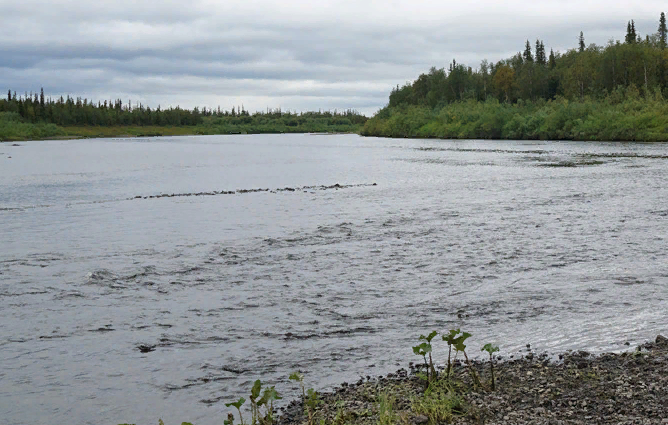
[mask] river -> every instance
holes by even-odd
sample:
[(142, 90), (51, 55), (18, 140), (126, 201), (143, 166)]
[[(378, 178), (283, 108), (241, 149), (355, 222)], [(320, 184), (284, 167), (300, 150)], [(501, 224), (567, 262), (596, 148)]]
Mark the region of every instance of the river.
[[(411, 349), (420, 333), (458, 327), (473, 334), (469, 346), (473, 355), (488, 341), (499, 345), (503, 356), (520, 351), (528, 343), (538, 352), (622, 350), (668, 330), (668, 145), (654, 144), (521, 141), (450, 141), (362, 138), (355, 135), (244, 135), (30, 142), (0, 145), (0, 417), (5, 424), (156, 424), (161, 417), (168, 425), (190, 420), (197, 425), (222, 424), (228, 402), (246, 395), (255, 378), (276, 386), (287, 400), (297, 396), (297, 387), (286, 379), (290, 371), (305, 371), (307, 385), (320, 390), (367, 375), (381, 375), (417, 359)], [(445, 347), (437, 342), (434, 355), (443, 362)]]

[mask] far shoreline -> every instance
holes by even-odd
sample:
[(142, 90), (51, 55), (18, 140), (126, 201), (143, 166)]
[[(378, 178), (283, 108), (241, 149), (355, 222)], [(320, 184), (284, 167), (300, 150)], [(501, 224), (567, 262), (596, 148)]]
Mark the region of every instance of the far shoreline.
[[(158, 127), (166, 131), (160, 132), (153, 131), (145, 133), (138, 132), (132, 133), (122, 132), (116, 133), (110, 132), (96, 135), (78, 134), (73, 134), (36, 138), (0, 138), (0, 143), (47, 141), (102, 139), (116, 138), (129, 139), (188, 136), (194, 137), (203, 136), (228, 136), (251, 135), (271, 135), (296, 134), (320, 136), (341, 135), (357, 135), (364, 138), (370, 138), (396, 140), (401, 139), (447, 141), (487, 141), (491, 142), (502, 141), (530, 141), (563, 142), (606, 143), (628, 143), (651, 144), (662, 144), (668, 142), (668, 140), (617, 139), (603, 140), (593, 140), (570, 138), (522, 138), (518, 139), (512, 138), (465, 138), (411, 135), (395, 136), (362, 134), (358, 131), (334, 131), (330, 132), (322, 131), (313, 132), (309, 131), (272, 132), (260, 131), (221, 133), (203, 133), (195, 131), (187, 132), (188, 127)], [(90, 127), (80, 127), (86, 129)], [(102, 129), (106, 127), (96, 127)]]
[[(227, 136), (250, 135), (258, 135), (265, 134), (269, 135), (292, 134), (317, 135), (334, 135), (355, 134), (359, 135), (359, 132), (349, 131), (334, 131), (330, 132), (322, 131), (313, 132), (309, 131), (291, 131), (287, 132), (281, 131), (272, 132), (268, 131), (252, 131), (240, 132), (218, 133), (203, 133), (193, 129), (195, 131), (187, 131), (189, 127), (152, 127), (150, 132), (143, 133), (139, 132), (130, 133), (126, 132), (105, 132), (96, 135), (80, 134), (72, 134), (34, 138), (4, 138), (0, 137), (0, 143), (43, 141), (72, 140), (121, 138), (133, 139), (140, 138), (174, 137), (183, 136)], [(80, 127), (87, 130), (88, 132), (89, 127)], [(106, 127), (96, 127), (103, 130)], [(155, 131), (156, 129), (164, 131)], [(133, 126), (129, 128), (135, 129)]]

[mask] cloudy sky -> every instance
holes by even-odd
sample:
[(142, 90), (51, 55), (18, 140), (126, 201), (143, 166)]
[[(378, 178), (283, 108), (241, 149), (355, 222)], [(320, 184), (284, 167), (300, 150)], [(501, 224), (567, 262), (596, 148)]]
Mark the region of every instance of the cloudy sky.
[(292, 110), (306, 110), (354, 108), (370, 115), (385, 104), (391, 87), (414, 79), (432, 66), (445, 67), (454, 59), (477, 68), (482, 59), (497, 61), (522, 50), (525, 40), (543, 39), (547, 48), (563, 51), (576, 46), (579, 31), (583, 30), (587, 43), (605, 44), (610, 38), (623, 39), (627, 21), (634, 18), (641, 35), (657, 31), (659, 13), (668, 7), (664, 1), (614, 2), (599, 0), (470, 1), (378, 0), (182, 0), (0, 0), (0, 86), (20, 92), (43, 89), (50, 95), (70, 94), (95, 99), (123, 98), (153, 106), (203, 106), (227, 108), (242, 104), (251, 111), (280, 107)]

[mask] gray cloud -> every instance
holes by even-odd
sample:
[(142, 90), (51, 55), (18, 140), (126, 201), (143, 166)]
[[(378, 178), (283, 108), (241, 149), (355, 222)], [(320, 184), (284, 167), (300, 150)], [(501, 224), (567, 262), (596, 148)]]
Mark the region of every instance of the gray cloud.
[(278, 107), (301, 110), (355, 107), (369, 114), (386, 103), (390, 88), (413, 79), (433, 66), (444, 67), (454, 59), (476, 68), (484, 57), (495, 62), (522, 50), (525, 40), (544, 39), (546, 47), (561, 51), (575, 47), (580, 30), (584, 31), (587, 43), (605, 44), (609, 38), (623, 38), (627, 20), (634, 19), (641, 34), (656, 32), (661, 5), (658, 1), (612, 8), (609, 2), (549, 0), (530, 4), (517, 0), (498, 2), (489, 0), (436, 4), (431, 1), (342, 0), (314, 2), (287, 0), (281, 3), (264, 0), (193, 0), (187, 3), (172, 1), (125, 0), (92, 2), (80, 0), (27, 0), (0, 3), (0, 85), (21, 92), (43, 88), (52, 95), (73, 94), (95, 99), (130, 98), (150, 105), (215, 106), (229, 107), (243, 103), (250, 110)]

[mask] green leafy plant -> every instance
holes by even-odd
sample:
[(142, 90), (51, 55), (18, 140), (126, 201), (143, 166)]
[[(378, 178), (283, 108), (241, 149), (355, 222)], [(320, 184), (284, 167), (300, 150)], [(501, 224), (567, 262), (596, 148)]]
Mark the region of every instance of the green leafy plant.
[(309, 388), (306, 393), (306, 397), (304, 401), (304, 404), (306, 408), (309, 419), (309, 424), (312, 425), (314, 421), (317, 407), (320, 403), (317, 392), (313, 388)]
[(476, 372), (470, 360), (467, 355), (465, 350), (466, 346), (464, 343), (468, 338), (472, 336), (469, 332), (462, 332), (462, 335), (461, 335), (455, 339), (454, 347), (457, 352), (462, 352), (464, 356), (468, 366), (469, 372), (471, 376), (474, 386), (478, 386), (485, 389)]
[[(261, 381), (259, 379), (255, 381), (251, 391), (250, 399), (251, 403), (251, 425), (268, 425), (273, 423), (274, 419), (273, 414), (274, 414), (273, 401), (281, 399), (280, 394), (276, 391), (275, 386), (267, 387), (263, 389)], [(264, 405), (265, 411), (263, 415), (261, 409)]]
[(273, 423), (274, 419), (274, 412), (273, 401), (283, 399), (277, 391), (276, 392), (275, 386), (264, 388), (262, 396), (258, 402), (258, 408), (263, 405), (265, 408), (265, 414), (261, 421), (265, 424), (269, 424)]
[(261, 382), (258, 378), (254, 383), (253, 387), (251, 389), (250, 402), (251, 400), (251, 425), (256, 425), (258, 421), (259, 413), (258, 405), (257, 400), (259, 398), (262, 387)]
[(495, 382), (493, 364), (493, 353), (500, 351), (498, 346), (494, 346), (490, 343), (488, 343), (481, 348), (481, 351), (485, 351), (489, 353), (490, 359), (490, 363), (491, 383), (491, 387), (492, 391), (495, 391)]
[[(243, 418), (241, 412), (241, 406), (246, 402), (245, 398), (241, 397), (238, 401), (224, 404), (227, 407), (234, 407), (238, 410), (239, 414), (240, 420), (241, 425), (245, 425), (244, 424)], [(233, 414), (232, 416), (232, 421), (228, 422), (224, 420), (225, 425), (233, 425)], [(228, 417), (228, 421), (230, 420), (229, 419), (231, 414), (229, 414)]]
[(309, 425), (313, 425), (315, 418), (316, 409), (319, 403), (318, 395), (316, 391), (312, 388), (305, 390), (304, 379), (304, 375), (299, 372), (293, 372), (288, 379), (299, 382), (302, 393), (303, 403), (306, 415), (308, 416), (308, 421)]
[[(431, 356), (432, 348), (431, 342), (438, 333), (437, 331), (432, 331), (428, 336), (420, 335), (419, 340), (422, 341), (426, 341), (416, 346), (412, 347), (414, 355), (422, 356), (424, 360), (425, 366), (427, 370), (427, 379), (429, 382), (436, 377), (436, 372), (433, 363), (432, 354)], [(429, 362), (427, 362), (427, 354), (429, 357)]]
[(457, 337), (461, 332), (459, 328), (454, 330), (450, 330), (447, 335), (442, 335), (442, 340), (446, 342), (449, 348), (448, 357), (448, 363), (446, 375), (449, 379), (452, 368), (451, 356), (453, 344), (457, 344)]
[(304, 376), (302, 373), (298, 372), (293, 372), (293, 373), (289, 375), (289, 379), (295, 381), (299, 382), (301, 390), (302, 390), (302, 397), (304, 398), (306, 397), (305, 393), (304, 384)]

